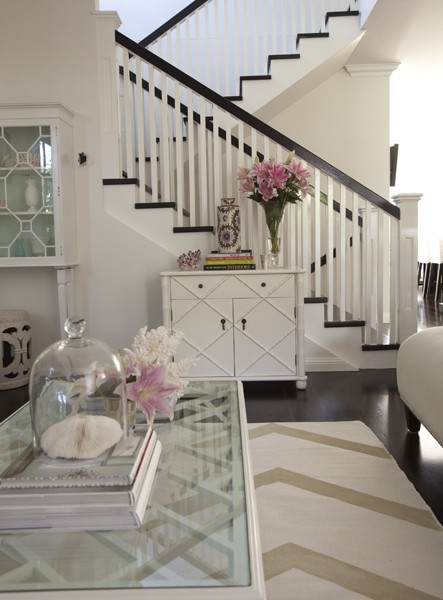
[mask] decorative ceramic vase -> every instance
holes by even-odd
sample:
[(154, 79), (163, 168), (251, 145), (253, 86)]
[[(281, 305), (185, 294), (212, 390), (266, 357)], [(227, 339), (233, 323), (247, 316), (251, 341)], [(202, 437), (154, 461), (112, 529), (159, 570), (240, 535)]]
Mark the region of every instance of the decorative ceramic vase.
[(275, 256), (273, 263), (278, 265), (278, 257), (281, 248), (280, 243), (281, 239), (279, 235), (279, 230), (284, 214), (287, 202), (284, 200), (277, 200), (270, 200), (260, 203), (264, 210), (266, 223), (269, 232), (268, 245), (267, 251)]
[(36, 212), (39, 195), (35, 181), (33, 179), (29, 179), (26, 184), (25, 197), (25, 201), (28, 208), (28, 212)]
[(239, 207), (234, 204), (236, 198), (221, 198), (221, 205), (217, 209), (217, 226), (218, 252), (222, 254), (237, 253), (241, 251), (240, 213)]

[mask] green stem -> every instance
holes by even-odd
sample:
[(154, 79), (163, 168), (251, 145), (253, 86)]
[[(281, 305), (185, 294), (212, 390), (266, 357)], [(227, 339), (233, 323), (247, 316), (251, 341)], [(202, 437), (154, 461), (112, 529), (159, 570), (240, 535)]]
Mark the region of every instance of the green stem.
[(265, 218), (271, 241), (271, 249), (272, 253), (278, 254), (280, 249), (279, 246), (279, 228), (284, 215), (285, 208), (287, 203), (285, 200), (280, 200), (270, 200), (266, 202), (262, 201), (261, 205), (265, 212)]

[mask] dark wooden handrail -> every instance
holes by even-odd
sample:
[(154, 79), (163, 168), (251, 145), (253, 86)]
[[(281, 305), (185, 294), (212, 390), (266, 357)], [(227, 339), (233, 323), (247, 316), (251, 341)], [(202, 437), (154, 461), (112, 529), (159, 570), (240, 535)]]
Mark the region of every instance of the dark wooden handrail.
[(209, 0), (195, 0), (187, 6), (153, 32), (139, 42), (140, 45), (145, 47), (152, 43), (162, 36), (165, 33), (182, 22), (184, 19), (190, 15), (201, 6)]
[(282, 146), (290, 150), (294, 150), (297, 156), (316, 167), (390, 215), (396, 219), (400, 219), (400, 209), (390, 202), (299, 144), (220, 95), (137, 43), (119, 32), (115, 31), (115, 42), (127, 49), (131, 54), (136, 55), (159, 69), (178, 81), (183, 85), (190, 88), (227, 112)]

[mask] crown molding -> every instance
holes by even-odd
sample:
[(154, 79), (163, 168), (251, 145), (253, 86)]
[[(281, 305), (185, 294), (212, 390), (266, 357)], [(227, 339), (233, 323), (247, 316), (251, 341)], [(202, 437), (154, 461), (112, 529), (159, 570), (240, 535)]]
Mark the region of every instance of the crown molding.
[(392, 73), (401, 63), (377, 63), (375, 64), (351, 64), (345, 65), (345, 69), (351, 77), (389, 77)]

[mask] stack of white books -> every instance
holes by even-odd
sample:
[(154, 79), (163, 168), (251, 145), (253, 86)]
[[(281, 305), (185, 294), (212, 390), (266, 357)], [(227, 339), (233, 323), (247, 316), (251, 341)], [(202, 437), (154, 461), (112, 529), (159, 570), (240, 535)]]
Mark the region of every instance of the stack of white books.
[(42, 452), (36, 456), (31, 445), (0, 474), (0, 532), (23, 530), (106, 530), (135, 528), (141, 525), (149, 500), (161, 452), (161, 444), (154, 430), (146, 427), (141, 430), (131, 430), (128, 441), (123, 440), (95, 460), (80, 460), (50, 459)]

